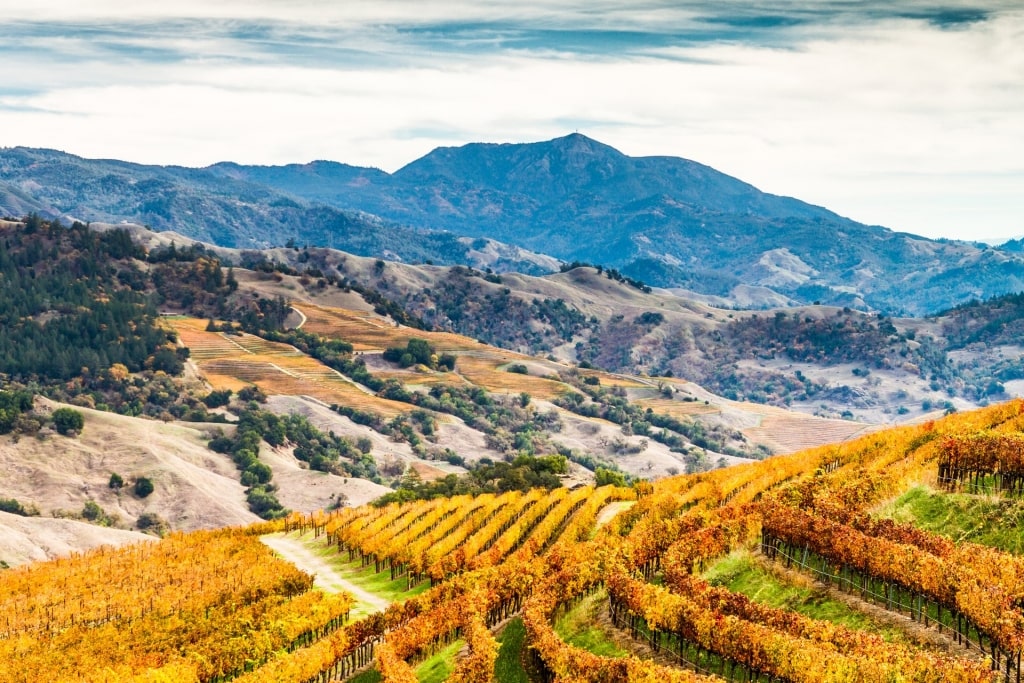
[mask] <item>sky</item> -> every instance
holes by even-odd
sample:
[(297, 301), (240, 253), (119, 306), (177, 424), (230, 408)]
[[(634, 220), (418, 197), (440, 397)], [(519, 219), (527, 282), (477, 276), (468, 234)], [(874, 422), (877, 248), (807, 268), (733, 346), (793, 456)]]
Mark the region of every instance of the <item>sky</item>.
[(696, 160), (771, 192), (818, 204), (856, 220), (932, 237), (996, 240), (1024, 235), (1024, 11), (1019, 0), (933, 3), (916, 0), (788, 0), (755, 3), (730, 0), (608, 2), (604, 0), (444, 0), (0, 0), (0, 146), (50, 147), (86, 157), (115, 158), (144, 163), (202, 166), (222, 161), (257, 164), (303, 163), (321, 158), (393, 171), (437, 147), (479, 142), (532, 142), (580, 132), (633, 156), (668, 155)]

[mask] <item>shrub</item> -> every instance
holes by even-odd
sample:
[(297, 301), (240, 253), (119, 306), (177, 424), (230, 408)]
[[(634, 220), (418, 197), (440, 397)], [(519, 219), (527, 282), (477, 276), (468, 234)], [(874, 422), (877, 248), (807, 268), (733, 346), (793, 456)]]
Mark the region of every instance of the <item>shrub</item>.
[(254, 475), (258, 483), (265, 484), (271, 480), (272, 476), (272, 471), (270, 467), (264, 463), (260, 462), (254, 462), (246, 468), (245, 473)]
[(83, 518), (89, 521), (96, 521), (102, 519), (105, 515), (103, 509), (94, 501), (90, 500), (85, 503), (81, 514)]
[(607, 485), (622, 486), (626, 485), (625, 477), (623, 473), (602, 467), (598, 467), (595, 472), (595, 485), (598, 487)]
[(273, 492), (266, 487), (261, 486), (257, 486), (250, 489), (247, 494), (247, 501), (251, 510), (256, 514), (265, 519), (274, 519), (286, 515), (288, 512), (279, 502)]
[(211, 440), (208, 445), (209, 448), (217, 453), (226, 454), (230, 453), (234, 445), (234, 441), (229, 437), (221, 435)]
[(112, 473), (109, 480), (108, 485), (110, 489), (118, 490), (122, 488), (124, 484), (124, 481), (120, 474)]
[(59, 434), (64, 435), (69, 435), (73, 432), (80, 433), (84, 425), (84, 418), (81, 412), (70, 408), (59, 408), (53, 412), (52, 417), (54, 425)]
[(267, 397), (259, 387), (246, 387), (238, 391), (238, 396), (240, 400), (247, 403), (251, 401), (255, 401), (258, 403), (266, 403)]
[(642, 314), (636, 318), (634, 322), (641, 325), (657, 326), (664, 322), (664, 317), (662, 313), (658, 312), (650, 312), (650, 311)]
[(31, 511), (26, 509), (18, 500), (11, 498), (12, 499), (0, 498), (0, 511), (22, 516), (31, 516)]
[(204, 404), (210, 409), (224, 406), (228, 404), (233, 393), (231, 389), (225, 389), (220, 391), (212, 391), (207, 396), (202, 399)]
[(134, 494), (140, 498), (145, 498), (151, 494), (154, 490), (154, 486), (151, 480), (145, 477), (140, 477), (135, 480), (134, 487)]
[(154, 513), (142, 513), (136, 522), (136, 526), (139, 530), (146, 531), (153, 533), (159, 536), (163, 536), (167, 530), (167, 522)]

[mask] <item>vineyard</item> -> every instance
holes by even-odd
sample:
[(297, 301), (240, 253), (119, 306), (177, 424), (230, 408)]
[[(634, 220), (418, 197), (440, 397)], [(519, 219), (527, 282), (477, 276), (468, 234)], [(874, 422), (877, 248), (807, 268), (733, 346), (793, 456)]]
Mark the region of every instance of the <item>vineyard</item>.
[[(386, 321), (369, 313), (301, 304), (293, 305), (307, 317), (302, 330), (348, 341), (358, 351), (382, 351), (386, 348), (404, 346), (413, 337), (423, 338), (439, 352), (448, 352), (457, 355), (457, 373), (378, 373), (382, 378), (393, 377), (410, 384), (460, 383), (460, 377), (470, 384), (495, 392), (526, 392), (537, 398), (548, 399), (555, 397), (567, 391), (567, 386), (559, 381), (523, 374), (508, 373), (504, 368), (511, 362), (532, 361), (536, 359), (509, 351), (487, 346), (466, 337), (452, 333), (414, 330), (392, 326)], [(634, 381), (630, 386), (638, 386)]]
[(137, 545), (119, 550), (105, 549), (4, 573), (0, 579), (0, 679), (13, 683), (43, 681), (228, 681), (283, 652), (297, 651), (330, 636), (344, 626), (352, 601), (347, 594), (326, 595), (312, 589), (312, 578), (273, 556), (257, 537), (273, 528), (257, 526), (246, 529), (175, 534), (159, 543)]
[(767, 443), (775, 447), (778, 451), (789, 452), (807, 449), (823, 442), (836, 442), (849, 439), (868, 430), (863, 424), (846, 420), (827, 420), (794, 413), (779, 412), (768, 412), (772, 409), (766, 407), (766, 413), (757, 427), (745, 429), (744, 433), (755, 441)]
[[(993, 547), (957, 541), (873, 514), (913, 484), (968, 490), (975, 481), (1002, 496), (1017, 498), (1024, 402), (1017, 401), (920, 425), (873, 433), (856, 440), (697, 475), (620, 487), (519, 491), (346, 509), (239, 529), (171, 536), (160, 543), (96, 552), (0, 573), (0, 681), (214, 681), (323, 683), (350, 679), (416, 681), (415, 665), (456, 642), (449, 681), (492, 681), (500, 646), (493, 630), (517, 619), (525, 626), (525, 646), (518, 656), (532, 681), (867, 681), (972, 682), (1021, 681), (1024, 640), (1024, 558)], [(942, 644), (927, 647), (767, 604), (706, 578), (706, 569), (737, 550), (754, 555), (766, 565), (885, 615), (900, 629), (926, 631)], [(363, 619), (348, 621), (349, 596), (311, 591), (312, 578), (273, 556), (258, 538), (272, 532), (303, 540), (318, 555), (409, 593)], [(605, 632), (632, 646), (625, 656), (600, 655), (560, 637), (554, 624), (585, 598), (602, 606)]]
[(307, 320), (301, 329), (321, 335), (341, 338), (352, 343), (356, 350), (381, 350), (390, 346), (403, 346), (414, 337), (424, 338), (440, 352), (479, 349), (484, 349), (488, 347), (467, 337), (451, 333), (418, 330), (396, 326), (386, 319), (369, 312), (318, 306), (305, 303), (293, 303), (293, 307), (302, 312)]
[(342, 404), (391, 418), (409, 410), (407, 405), (377, 397), (325, 365), (286, 344), (271, 342), (255, 336), (242, 333), (229, 335), (221, 332), (205, 331), (206, 321), (183, 317), (169, 319), (182, 343), (190, 349), (192, 359), (215, 389), (230, 389), (235, 391), (246, 386), (254, 385), (271, 395), (311, 396), (329, 404)]

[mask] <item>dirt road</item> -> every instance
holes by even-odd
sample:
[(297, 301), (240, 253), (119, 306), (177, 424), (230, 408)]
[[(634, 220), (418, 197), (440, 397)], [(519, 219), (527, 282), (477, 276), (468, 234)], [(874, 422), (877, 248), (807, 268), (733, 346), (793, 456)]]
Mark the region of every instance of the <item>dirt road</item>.
[(389, 602), (355, 585), (341, 577), (326, 560), (318, 556), (297, 539), (275, 534), (262, 537), (261, 541), (287, 561), (315, 577), (314, 584), (326, 592), (335, 592), (344, 591), (350, 593), (356, 601), (368, 607), (371, 612), (382, 611), (389, 606)]

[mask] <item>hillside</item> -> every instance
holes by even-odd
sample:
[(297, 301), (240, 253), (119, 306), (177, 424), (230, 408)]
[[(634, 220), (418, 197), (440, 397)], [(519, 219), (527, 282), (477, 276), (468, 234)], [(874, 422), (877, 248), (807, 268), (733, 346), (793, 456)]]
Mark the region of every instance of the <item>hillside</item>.
[[(315, 680), (450, 681), (651, 680), (688, 683), (769, 679), (797, 683), (828, 681), (986, 683), (1020, 679), (1024, 563), (1011, 535), (983, 533), (974, 542), (951, 538), (966, 519), (994, 520), (999, 510), (1019, 507), (1022, 404), (1018, 401), (737, 467), (623, 487), (518, 491), (355, 508), (225, 530), (176, 535), (162, 541), (0, 572), (0, 599), (7, 638), (0, 638), (0, 677), (24, 683), (71, 675), (82, 681), (149, 680), (307, 683)], [(921, 511), (946, 509), (947, 523)], [(297, 567), (317, 568), (320, 592), (313, 578)], [(923, 487), (934, 502), (919, 506)]]
[(157, 540), (157, 537), (133, 531), (109, 528), (77, 520), (27, 517), (0, 511), (0, 546), (3, 550), (0, 568), (7, 568), (34, 562), (40, 562), (87, 551), (102, 546), (119, 546)]
[(925, 315), (966, 302), (1024, 290), (1024, 258), (1019, 252), (945, 240), (937, 241), (859, 223), (795, 199), (765, 194), (748, 184), (690, 160), (666, 157), (630, 157), (587, 137), (575, 134), (549, 141), (524, 144), (477, 144), (438, 149), (392, 173), (324, 161), (270, 168), (223, 163), (202, 169), (146, 166), (111, 160), (89, 160), (49, 150), (14, 148), (0, 150), (0, 211), (16, 217), (33, 210), (49, 217), (119, 223), (129, 221), (226, 246), (262, 248), (286, 243), (332, 247), (366, 256), (540, 274), (556, 269), (558, 260), (600, 263), (652, 285), (685, 290), (729, 306), (758, 307), (820, 303), (900, 315)]
[[(951, 408), (964, 409), (1020, 393), (1018, 380), (1021, 351), (1012, 333), (1020, 318), (1015, 295), (963, 307), (929, 318), (893, 318), (831, 306), (807, 306), (759, 311), (726, 310), (668, 290), (645, 291), (616, 272), (583, 266), (540, 277), (509, 273), (495, 274), (468, 268), (385, 263), (328, 249), (266, 250), (265, 258), (302, 272), (309, 268), (376, 291), (425, 324), (461, 334), (506, 349), (636, 375), (685, 378), (729, 399), (766, 403), (833, 418), (852, 417), (872, 424), (908, 420)], [(348, 309), (370, 309), (363, 297), (283, 274), (279, 283), (239, 273), (249, 287), (259, 287), (264, 294)], [(236, 250), (214, 249), (224, 258), (258, 265)], [(140, 240), (167, 240), (140, 230)]]
[[(1014, 316), (1014, 298), (967, 306), (931, 320), (893, 319), (823, 306), (767, 312), (724, 311), (660, 290), (649, 291), (586, 266), (543, 277), (383, 262), (325, 249), (284, 248), (259, 253), (182, 243), (180, 235), (153, 233), (136, 226), (103, 226), (102, 239), (80, 227), (54, 229), (45, 222), (29, 235), (22, 224), (8, 224), (10, 279), (57, 245), (58, 261), (36, 271), (36, 288), (71, 271), (106, 272), (114, 276), (80, 288), (52, 285), (79, 298), (60, 305), (80, 316), (86, 300), (105, 307), (104, 298), (81, 293), (101, 285), (106, 297), (136, 295), (153, 305), (130, 309), (150, 316), (132, 324), (162, 346), (140, 346), (133, 366), (119, 369), (105, 350), (103, 334), (77, 347), (83, 361), (31, 360), (44, 395), (73, 406), (86, 417), (83, 434), (71, 441), (48, 427), (52, 405), (38, 398), (36, 414), (10, 421), (22, 435), (4, 437), (12, 475), (0, 488), (0, 498), (14, 499), (45, 514), (80, 516), (90, 502), (116, 527), (134, 528), (149, 511), (171, 530), (213, 527), (281, 513), (360, 504), (393, 490), (405, 497), (484, 491), (525, 482), (570, 485), (618, 476), (653, 478), (700, 470), (860, 436), (883, 422), (931, 418), (949, 406), (964, 409), (1016, 390), (1012, 373), (1020, 357), (1011, 332), (997, 334)], [(41, 340), (66, 321), (39, 316), (30, 287), (26, 304), (7, 300), (38, 318), (39, 326), (8, 326), (0, 336), (0, 348), (29, 349), (19, 335), (29, 332)], [(155, 483), (156, 493), (144, 502), (106, 485), (114, 471), (129, 480), (144, 475)], [(432, 354), (408, 365), (398, 360), (419, 339)], [(68, 444), (56, 468), (43, 453), (53, 439)], [(155, 438), (162, 423), (139, 417), (193, 421)], [(566, 458), (565, 469), (551, 480), (546, 458)], [(235, 439), (230, 422), (251, 424), (252, 437)], [(77, 364), (89, 371), (67, 382), (61, 373)], [(118, 456), (113, 464), (95, 456), (102, 448)], [(525, 455), (539, 459), (495, 468)], [(158, 355), (168, 372), (153, 372)], [(101, 269), (88, 258), (112, 259)], [(73, 268), (53, 267), (66, 258)]]
[[(652, 478), (722, 466), (853, 436), (874, 428), (870, 424), (816, 418), (771, 407), (723, 399), (686, 380), (618, 374), (490, 346), (466, 336), (396, 324), (395, 316), (417, 322), (379, 292), (445, 275), (496, 284), (464, 270), (386, 264), (336, 252), (283, 249), (263, 254), (248, 268), (222, 266), (220, 258), (243, 258), (244, 252), (194, 245), (176, 247), (176, 236), (111, 226), (98, 233), (81, 225), (8, 223), (0, 259), (8, 282), (24, 278), (34, 284), (4, 301), (10, 323), (0, 334), (0, 348), (11, 354), (1, 398), (0, 455), (8, 475), (0, 485), (0, 498), (49, 518), (85, 519), (105, 527), (162, 532), (216, 527), (299, 511), (359, 505), (386, 493), (403, 497), (579, 484), (599, 479)], [(129, 330), (140, 338), (130, 353), (111, 344), (109, 331)], [(53, 342), (61, 334), (76, 355), (28, 354)], [(78, 415), (82, 423), (67, 433), (58, 433), (56, 411)], [(321, 257), (334, 259), (330, 271), (314, 276), (286, 264), (320, 267)], [(633, 290), (600, 277), (595, 283), (624, 298)], [(403, 357), (418, 344), (430, 354), (406, 362)], [(131, 487), (145, 479), (151, 492), (140, 494)], [(125, 296), (133, 305), (106, 309)], [(50, 541), (42, 534), (35, 549), (44, 550)], [(55, 305), (58, 315), (34, 307)], [(572, 316), (565, 306), (550, 310)]]
[[(742, 392), (763, 391), (766, 401), (787, 395), (769, 385), (791, 376), (790, 403), (871, 399), (871, 391), (931, 392), (968, 402), (964, 372), (1016, 367), (1016, 297), (972, 303), (931, 319), (893, 319), (825, 305), (764, 312), (728, 311), (645, 287), (611, 271), (581, 266), (543, 277), (387, 262), (325, 249), (284, 248), (258, 253), (179, 242), (180, 236), (107, 225), (100, 230), (34, 218), (2, 225), (0, 272), (14, 287), (2, 301), (0, 437), (0, 680), (27, 683), (56, 680), (206, 683), (453, 680), (458, 682), (579, 680), (748, 681), (1020, 681), (1024, 623), (1024, 563), (1019, 555), (1024, 409), (1020, 400), (942, 417), (915, 407), (916, 424), (889, 429), (737, 400)], [(714, 394), (684, 375), (717, 366), (736, 377), (735, 399)], [(662, 376), (615, 372), (617, 362), (663, 368)], [(519, 351), (483, 343), (489, 334)]]

